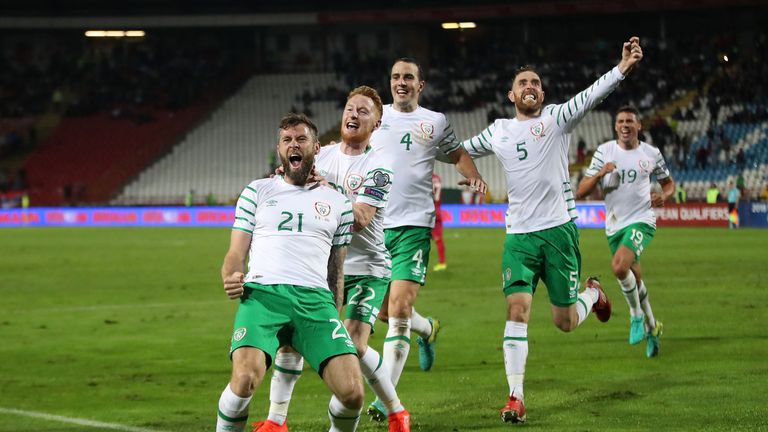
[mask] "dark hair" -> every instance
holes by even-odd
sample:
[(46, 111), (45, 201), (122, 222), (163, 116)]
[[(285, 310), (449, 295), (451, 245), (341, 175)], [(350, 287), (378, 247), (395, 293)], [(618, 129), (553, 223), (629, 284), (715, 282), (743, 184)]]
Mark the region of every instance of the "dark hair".
[(517, 76), (524, 72), (532, 72), (540, 76), (538, 72), (533, 66), (529, 65), (524, 65), (520, 67), (514, 72), (514, 74), (510, 83), (510, 88), (512, 88)]
[(403, 57), (395, 60), (392, 64), (393, 67), (397, 62), (401, 62), (410, 63), (416, 66), (417, 68), (418, 77), (417, 77), (419, 81), (425, 81), (425, 77), (423, 71), (423, 70), (420, 65), (415, 59), (408, 57)]
[(318, 141), (318, 130), (316, 126), (306, 115), (302, 114), (292, 113), (287, 114), (281, 119), (279, 127), (278, 136), (279, 138), (279, 130), (286, 130), (289, 128), (302, 124), (306, 125), (310, 130), (313, 143)]
[(627, 113), (631, 113), (635, 115), (636, 119), (639, 121), (641, 116), (640, 115), (639, 111), (634, 107), (630, 105), (627, 105), (620, 107), (616, 112), (614, 117), (614, 121), (618, 114), (623, 112)]
[(374, 89), (368, 86), (363, 85), (356, 88), (351, 91), (348, 95), (347, 100), (358, 94), (369, 98), (372, 100), (378, 113), (379, 119), (381, 119), (383, 112), (383, 104), (378, 92)]

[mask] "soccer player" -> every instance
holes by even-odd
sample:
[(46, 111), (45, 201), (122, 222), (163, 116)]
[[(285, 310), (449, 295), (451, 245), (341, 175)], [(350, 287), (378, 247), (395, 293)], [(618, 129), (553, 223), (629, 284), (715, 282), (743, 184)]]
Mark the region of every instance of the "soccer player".
[[(379, 151), (369, 147), (370, 136), (379, 125), (382, 113), (382, 102), (377, 92), (370, 87), (362, 86), (350, 91), (342, 116), (340, 143), (322, 147), (315, 163), (315, 170), (329, 185), (353, 201), (354, 217), (354, 232), (344, 265), (345, 285), (344, 298), (347, 305), (344, 324), (355, 344), (363, 375), (387, 410), (390, 432), (408, 432), (410, 428), (410, 416), (400, 402), (389, 375), (388, 368), (377, 351), (368, 346), (368, 340), (387, 291), (391, 270), (389, 253), (384, 245), (383, 216), (393, 181), (393, 173), (387, 161), (382, 159)], [(281, 349), (278, 353), (271, 385), (269, 418), (257, 427), (258, 432), (284, 432), (288, 430), (285, 421), (292, 390), (301, 373), (302, 365), (301, 355), (294, 351)]]
[(329, 408), (332, 431), (355, 431), (364, 398), (360, 368), (354, 344), (338, 317), (334, 293), (343, 289), (343, 261), (352, 236), (353, 208), (349, 200), (334, 189), (306, 184), (320, 146), (315, 125), (306, 116), (291, 114), (282, 119), (279, 128), (277, 151), (285, 169), (285, 175), (253, 181), (243, 191), (238, 201), (229, 249), (225, 257), (221, 272), (225, 291), (229, 298), (240, 302), (235, 320), (231, 346), (232, 376), (219, 401), (216, 431), (242, 431), (248, 416), (248, 408), (253, 392), (260, 384), (280, 345), (291, 343), (320, 375), (334, 395)]
[(438, 264), (433, 267), (433, 271), (442, 271), (447, 269), (447, 265), (445, 255), (445, 246), (443, 238), (443, 223), (441, 211), (441, 191), (442, 187), (441, 183), (441, 179), (437, 174), (433, 174), (432, 178), (433, 192), (433, 198), (435, 209), (435, 222), (434, 227), (432, 230), (432, 239), (435, 243), (438, 254)]
[[(439, 321), (421, 316), (413, 308), (419, 289), (425, 282), (431, 243), (431, 231), (434, 225), (435, 212), (432, 196), (432, 175), (438, 150), (448, 155), (465, 179), (460, 182), (484, 193), (486, 186), (470, 157), (457, 141), (452, 127), (444, 115), (419, 106), (419, 99), (426, 83), (420, 67), (413, 59), (403, 58), (396, 61), (391, 68), (390, 85), (393, 103), (385, 106), (381, 124), (371, 138), (372, 148), (381, 150), (391, 162), (396, 180), (393, 184), (384, 220), (385, 242), (392, 259), (392, 273), (387, 302), (383, 305), (380, 317), (388, 320), (389, 327), (384, 344), (384, 361), (391, 369), (392, 383), (397, 385), (410, 349), (411, 328), (419, 335), (420, 367), (428, 371), (434, 363), (434, 346), (439, 330)], [(367, 410), (374, 420), (383, 420), (387, 413), (381, 401), (375, 400)]]
[[(585, 176), (578, 185), (577, 198), (587, 197), (601, 180), (606, 207), (606, 233), (610, 250), (613, 255), (611, 265), (630, 310), (630, 322), (629, 343), (635, 345), (646, 339), (646, 354), (650, 359), (659, 353), (659, 338), (662, 332), (662, 323), (655, 320), (648, 296), (647, 288), (641, 277), (640, 256), (654, 237), (656, 229), (656, 219), (652, 207), (661, 207), (675, 193), (675, 185), (660, 150), (640, 140), (639, 135), (642, 127), (638, 111), (629, 105), (619, 109), (615, 118), (615, 128), (617, 139), (602, 144), (597, 148)], [(655, 176), (662, 189), (661, 193), (651, 192), (651, 176)]]
[(532, 68), (522, 68), (514, 76), (507, 97), (516, 105), (515, 119), (498, 119), (478, 135), (462, 143), (473, 158), (495, 154), (505, 169), (509, 204), (506, 216), (506, 237), (502, 258), (502, 285), (507, 305), (507, 319), (504, 334), (503, 349), (509, 392), (507, 404), (500, 411), (504, 422), (522, 422), (526, 420), (523, 385), (526, 362), (529, 348), (527, 331), (533, 294), (540, 278), (548, 289), (554, 326), (565, 332), (572, 331), (587, 318), (590, 310), (595, 312), (599, 320), (605, 322), (610, 318), (610, 303), (595, 278), (588, 278), (585, 290), (579, 294), (581, 266), (578, 231), (572, 220), (576, 216), (573, 195), (569, 181), (568, 152), (570, 133), (580, 120), (618, 85), (643, 56), (638, 37), (634, 37), (623, 44), (621, 60), (618, 65), (564, 104), (543, 106), (545, 92), (539, 75)]

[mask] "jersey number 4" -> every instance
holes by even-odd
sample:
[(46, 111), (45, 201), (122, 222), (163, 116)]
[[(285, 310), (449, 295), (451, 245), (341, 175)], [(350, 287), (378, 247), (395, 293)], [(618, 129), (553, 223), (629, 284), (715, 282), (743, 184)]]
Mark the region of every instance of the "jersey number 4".
[(411, 135), (410, 133), (406, 133), (401, 139), (400, 143), (406, 145), (406, 151), (409, 151), (412, 143)]

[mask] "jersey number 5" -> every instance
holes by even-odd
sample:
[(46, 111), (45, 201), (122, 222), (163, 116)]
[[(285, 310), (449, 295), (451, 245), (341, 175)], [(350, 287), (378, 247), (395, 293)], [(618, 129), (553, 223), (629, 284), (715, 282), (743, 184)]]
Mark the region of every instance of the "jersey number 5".
[(518, 156), (518, 160), (521, 161), (527, 159), (528, 153), (526, 149), (525, 148), (525, 141), (516, 144), (516, 148), (519, 154)]

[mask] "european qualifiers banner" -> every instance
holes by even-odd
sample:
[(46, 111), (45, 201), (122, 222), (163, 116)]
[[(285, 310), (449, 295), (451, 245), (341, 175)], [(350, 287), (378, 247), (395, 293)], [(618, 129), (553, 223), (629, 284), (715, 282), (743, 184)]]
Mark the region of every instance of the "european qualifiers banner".
[[(191, 227), (232, 227), (234, 220), (234, 207), (109, 207), (87, 208), (40, 208), (0, 210), (0, 227), (82, 226)], [(680, 205), (671, 204), (656, 210), (658, 226), (697, 226), (728, 227), (727, 203), (713, 204), (693, 203)], [(442, 206), (443, 225), (447, 228), (465, 227), (505, 228), (506, 204), (469, 205), (447, 204)], [(604, 202), (586, 202), (575, 205), (578, 217), (575, 221), (579, 228), (604, 228), (606, 217)], [(768, 227), (768, 202), (744, 202), (739, 207), (742, 226)]]

